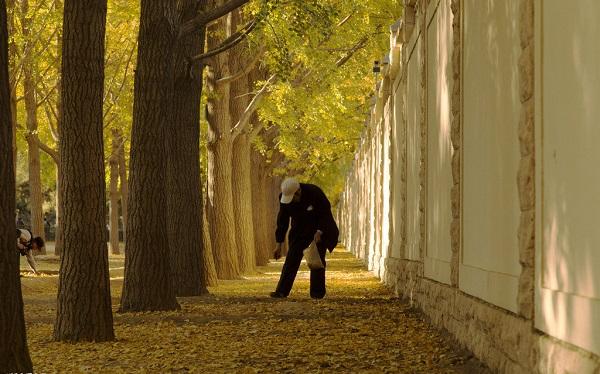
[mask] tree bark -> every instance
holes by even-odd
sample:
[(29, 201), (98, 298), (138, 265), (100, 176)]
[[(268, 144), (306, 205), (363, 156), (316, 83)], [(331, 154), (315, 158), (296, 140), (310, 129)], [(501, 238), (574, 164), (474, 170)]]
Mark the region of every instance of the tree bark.
[(112, 150), (108, 161), (109, 163), (109, 176), (110, 180), (109, 185), (109, 199), (110, 203), (109, 208), (109, 218), (110, 236), (109, 240), (111, 251), (111, 253), (116, 255), (120, 254), (119, 243), (119, 199), (118, 180), (119, 176), (118, 171), (118, 154), (120, 145), (119, 142), (119, 137), (117, 131), (113, 129), (111, 132), (112, 140)]
[[(230, 105), (230, 84), (216, 84), (217, 80), (230, 75), (229, 66), (229, 53), (226, 51), (214, 57), (207, 73), (207, 84), (209, 92), (207, 105), (208, 135), (208, 197), (207, 202), (208, 216), (210, 224), (212, 248), (217, 274), (220, 279), (234, 279), (239, 277), (240, 273), (235, 233), (236, 225), (233, 204), (232, 177), (232, 149)], [(209, 28), (208, 49), (218, 45), (220, 40), (217, 36), (225, 31), (228, 36), (232, 31), (228, 24), (228, 20), (223, 17)]]
[(110, 293), (108, 257), (105, 233), (105, 178), (103, 154), (103, 112), (102, 107), (104, 76), (104, 45), (107, 5), (106, 0), (67, 0), (64, 5), (62, 76), (62, 96), (63, 110), (60, 130), (60, 162), (62, 173), (61, 180), (64, 190), (64, 245), (60, 269), (57, 305), (57, 315), (54, 331), (54, 338), (59, 341), (106, 341), (114, 339), (113, 323)]
[(128, 211), (125, 259), (125, 274), (120, 311), (145, 311), (172, 310), (180, 308), (175, 296), (169, 260), (169, 244), (165, 230), (167, 226), (166, 167), (167, 163), (165, 136), (170, 135), (165, 132), (167, 123), (172, 120), (171, 109), (173, 90), (173, 48), (175, 41), (172, 17), (176, 14), (175, 3), (170, 1), (162, 2), (150, 0), (142, 0), (137, 63), (135, 76), (133, 122), (131, 139)]
[[(190, 34), (178, 40), (174, 54), (175, 86), (173, 100), (173, 120), (166, 123), (169, 127), (167, 139), (167, 190), (168, 222), (167, 227), (172, 275), (177, 296), (197, 296), (208, 292), (202, 274), (203, 249), (202, 230), (202, 201), (200, 167), (200, 106), (202, 86), (202, 69), (199, 65), (188, 69), (186, 55), (200, 53), (204, 48), (205, 33), (203, 28), (198, 32)], [(182, 5), (182, 18), (191, 18), (195, 13), (197, 0), (186, 0)]]
[(202, 274), (205, 286), (217, 286), (218, 280), (212, 251), (212, 247), (209, 226), (207, 218), (206, 209), (203, 209), (202, 216), (203, 223), (202, 226), (203, 251), (202, 252), (203, 257), (202, 268)]
[(17, 47), (14, 39), (15, 31), (15, 22), (16, 0), (8, 0), (7, 5), (7, 25), (9, 38), (8, 43), (9, 68), (10, 88), (10, 100), (11, 116), (12, 138), (13, 166), (13, 171), (16, 172), (17, 152), (17, 144), (16, 140), (17, 128), (17, 109), (16, 84), (17, 68), (16, 64), (17, 58)]
[[(56, 208), (55, 245), (55, 256), (61, 256), (64, 242), (62, 219), (64, 215), (64, 190), (60, 182), (61, 176), (60, 162), (57, 163), (56, 178)], [(61, 128), (62, 106), (62, 97), (59, 93), (56, 108), (57, 117), (56, 126), (57, 131)], [(60, 28), (57, 34), (57, 57), (58, 61), (62, 61), (62, 28)], [(55, 5), (57, 13), (63, 14), (64, 12), (63, 2), (59, 0), (56, 0)], [(62, 92), (62, 78), (59, 74), (57, 85), (58, 93)], [(55, 139), (59, 144), (60, 140), (58, 134), (55, 134)], [(60, 159), (60, 145), (57, 150), (58, 154), (58, 158)]]
[(248, 133), (243, 133), (238, 136), (234, 142), (233, 163), (233, 170), (234, 208), (237, 225), (237, 238), (239, 254), (240, 268), (240, 272), (249, 272), (254, 270), (256, 262), (255, 245), (253, 218), (253, 205), (254, 201), (252, 193), (251, 176), (252, 171), (251, 164), (251, 146)]
[(251, 178), (253, 201), (253, 223), (255, 234), (255, 243), (256, 251), (255, 258), (257, 266), (264, 266), (268, 263), (271, 253), (275, 247), (274, 230), (270, 236), (270, 231), (267, 225), (267, 204), (266, 195), (269, 191), (266, 187), (266, 182), (268, 178), (265, 169), (266, 167), (264, 158), (257, 150), (253, 149), (251, 160), (253, 172)]
[(9, 65), (7, 48), (8, 42), (6, 5), (5, 0), (0, 0), (0, 151), (0, 179), (2, 177), (0, 193), (0, 281), (2, 287), (0, 294), (0, 357), (0, 367), (2, 371), (11, 372), (33, 372), (33, 366), (28, 352), (20, 280), (19, 273), (18, 256), (15, 252), (15, 187), (13, 153), (7, 150), (11, 149), (13, 136), (11, 122), (11, 98), (9, 86), (8, 63)]
[[(28, 161), (29, 183), (30, 200), (29, 200), (31, 223), (31, 230), (34, 236), (38, 236), (45, 238), (44, 222), (43, 217), (43, 199), (41, 181), (40, 158), (40, 151), (37, 141), (32, 137), (27, 137), (28, 149)], [(27, 43), (23, 52), (23, 77), (24, 99), (26, 111), (26, 118), (27, 132), (35, 134), (38, 128), (37, 109), (36, 84), (34, 76), (35, 66), (34, 48)], [(22, 26), (22, 32), (24, 40), (31, 43), (32, 38), (31, 33), (32, 21), (28, 15), (29, 7), (29, 0), (21, 0)], [(42, 248), (42, 255), (46, 252), (45, 248)]]
[[(234, 139), (233, 144), (232, 167), (233, 197), (235, 220), (237, 224), (236, 231), (236, 241), (238, 245), (240, 272), (244, 273), (253, 271), (255, 267), (255, 244), (252, 209), (253, 199), (251, 181), (251, 148), (247, 126)], [(248, 97), (249, 90), (248, 76), (244, 75), (233, 81), (230, 87), (230, 110), (232, 123), (237, 123), (249, 102)], [(230, 53), (230, 73), (236, 74), (244, 69), (247, 62), (249, 53), (246, 43), (242, 43), (233, 48)], [(237, 10), (232, 13), (232, 29), (235, 30), (238, 25), (242, 23), (241, 11)]]
[[(280, 203), (278, 197), (279, 193), (281, 192), (280, 187), (282, 180), (282, 178), (278, 176), (273, 176), (270, 180), (270, 185), (264, 190), (268, 191), (267, 198), (268, 211), (267, 214), (267, 227), (271, 229), (272, 235), (273, 237), (277, 224), (277, 216), (279, 209)], [(282, 255), (287, 255), (287, 234), (286, 239), (282, 253)], [(273, 247), (275, 240), (272, 238)], [(269, 257), (272, 258), (272, 252)], [(270, 169), (269, 174), (271, 173), (272, 169)]]
[(120, 130), (117, 130), (118, 134), (120, 147), (118, 153), (118, 162), (119, 184), (121, 204), (122, 231), (123, 235), (123, 243), (127, 242), (126, 241), (127, 217), (128, 191), (128, 183), (126, 163), (124, 138)]
[(61, 183), (62, 175), (61, 175), (60, 163), (56, 165), (56, 197), (55, 201), (56, 207), (56, 218), (55, 241), (55, 256), (61, 256), (64, 244), (63, 227), (62, 222), (64, 214), (64, 190)]

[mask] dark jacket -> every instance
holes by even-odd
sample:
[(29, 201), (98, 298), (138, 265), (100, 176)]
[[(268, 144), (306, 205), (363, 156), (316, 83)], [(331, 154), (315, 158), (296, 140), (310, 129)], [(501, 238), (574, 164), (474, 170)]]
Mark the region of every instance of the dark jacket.
[(322, 244), (331, 251), (334, 249), (338, 242), (339, 231), (331, 211), (331, 204), (322, 190), (316, 185), (300, 183), (301, 195), (300, 201), (287, 204), (280, 203), (280, 208), (277, 219), (276, 240), (279, 244), (283, 242), (288, 229), (290, 219), (291, 217), (291, 228), (289, 234), (289, 240), (290, 248), (299, 247), (303, 249), (307, 247), (313, 240), (316, 230), (322, 230)]

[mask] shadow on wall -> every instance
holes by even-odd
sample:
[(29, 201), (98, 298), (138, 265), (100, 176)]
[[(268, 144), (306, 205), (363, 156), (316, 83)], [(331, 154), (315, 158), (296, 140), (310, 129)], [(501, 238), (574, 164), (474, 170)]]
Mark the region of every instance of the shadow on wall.
[(542, 100), (543, 136), (541, 144), (542, 202), (541, 225), (541, 290), (540, 321), (544, 329), (551, 335), (568, 341), (600, 355), (600, 250), (600, 231), (598, 227), (600, 200), (600, 172), (598, 174), (600, 130), (598, 126), (600, 91), (600, 46), (597, 41), (600, 30), (596, 15), (600, 12), (600, 3), (594, 0), (583, 0), (567, 4), (561, 1), (552, 0), (543, 2), (543, 61), (541, 75), (543, 85)]

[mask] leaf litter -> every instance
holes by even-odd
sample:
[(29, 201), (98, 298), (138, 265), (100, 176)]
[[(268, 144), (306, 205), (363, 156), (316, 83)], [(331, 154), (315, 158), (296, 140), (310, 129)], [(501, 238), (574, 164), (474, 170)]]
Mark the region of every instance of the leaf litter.
[[(308, 298), (309, 270), (302, 265), (290, 296), (286, 299), (271, 299), (268, 295), (275, 287), (282, 264), (282, 259), (260, 268), (253, 274), (240, 280), (221, 281), (218, 286), (209, 288), (209, 295), (179, 299), (181, 310), (166, 312), (114, 313), (115, 341), (102, 343), (64, 343), (51, 341), (56, 308), (57, 274), (51, 262), (38, 261), (42, 274), (36, 277), (22, 272), (22, 280), (29, 347), (36, 372), (51, 373), (55, 372), (120, 373), (130, 372), (251, 373), (296, 373), (300, 372), (323, 373), (345, 372), (362, 373), (459, 373), (488, 372), (484, 367), (445, 333), (429, 325), (423, 315), (395, 297), (348, 252), (338, 249), (328, 259), (327, 286), (328, 294), (322, 301)], [(113, 300), (113, 311), (117, 311), (122, 284), (123, 256), (111, 256), (111, 285)], [(53, 271), (43, 272), (45, 266), (52, 267)]]

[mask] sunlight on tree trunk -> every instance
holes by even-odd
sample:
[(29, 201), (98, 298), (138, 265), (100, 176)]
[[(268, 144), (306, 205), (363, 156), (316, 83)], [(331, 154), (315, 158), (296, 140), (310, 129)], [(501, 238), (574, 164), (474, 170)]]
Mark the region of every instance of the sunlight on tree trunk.
[(204, 280), (204, 284), (208, 286), (217, 286), (218, 280), (213, 256), (209, 225), (207, 218), (206, 208), (202, 210), (202, 231), (203, 249), (202, 253), (203, 257), (202, 266), (203, 267), (202, 274)]
[[(228, 63), (230, 53), (226, 51), (214, 57), (212, 65), (207, 70), (207, 83), (209, 94), (207, 109), (207, 119), (209, 124), (208, 143), (208, 197), (207, 202), (208, 216), (210, 223), (212, 248), (217, 274), (220, 279), (234, 279), (239, 277), (240, 273), (235, 232), (237, 225), (234, 214), (232, 183), (232, 156), (231, 119), (229, 110), (230, 90), (230, 83), (218, 84), (217, 80), (230, 75)], [(227, 24), (227, 20), (223, 17), (216, 22), (209, 29), (208, 45), (209, 49), (219, 45), (223, 34), (229, 35), (231, 31)]]
[(264, 168), (266, 167), (264, 157), (258, 151), (253, 149), (251, 156), (251, 165), (253, 172), (251, 176), (251, 182), (253, 201), (253, 224), (255, 236), (255, 246), (256, 250), (255, 254), (256, 264), (261, 267), (268, 263), (271, 253), (274, 249), (274, 230), (273, 235), (269, 235), (269, 229), (267, 223), (267, 204), (266, 195), (268, 191), (265, 187), (265, 182), (268, 178)]
[[(254, 230), (252, 216), (253, 201), (251, 183), (251, 149), (247, 126), (235, 138), (233, 142), (232, 169), (232, 182), (233, 198), (236, 227), (236, 241), (238, 245), (238, 256), (240, 268), (240, 272), (244, 273), (253, 271), (255, 266)], [(249, 102), (249, 88), (247, 75), (243, 75), (230, 83), (230, 110), (232, 123), (237, 123)], [(244, 42), (230, 50), (230, 72), (233, 76), (242, 71), (249, 60), (248, 56), (250, 52)], [(240, 11), (233, 11), (232, 16), (232, 28), (235, 29), (242, 21)]]

